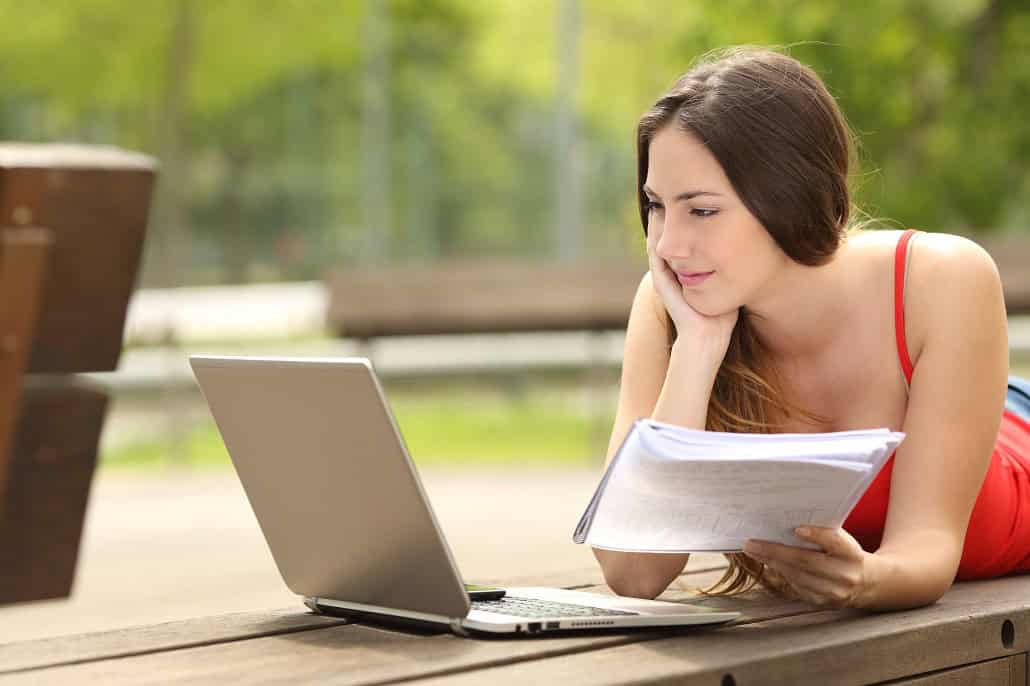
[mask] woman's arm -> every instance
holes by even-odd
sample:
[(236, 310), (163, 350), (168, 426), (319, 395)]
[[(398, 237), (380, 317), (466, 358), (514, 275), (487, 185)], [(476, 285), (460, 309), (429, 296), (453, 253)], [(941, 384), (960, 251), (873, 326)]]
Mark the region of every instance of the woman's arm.
[(820, 545), (826, 553), (772, 543), (746, 544), (744, 551), (778, 571), (802, 598), (821, 605), (860, 607), (879, 610), (905, 609), (934, 603), (951, 587), (960, 561), (969, 519), (991, 458), (1004, 405), (1008, 358), (1007, 327), (1000, 279), (991, 257), (972, 241), (942, 234), (924, 234), (910, 264), (906, 317), (914, 368), (903, 431), (907, 434), (894, 459), (886, 525), (880, 549), (868, 554), (845, 530), (811, 527), (811, 534), (797, 534)]
[[(642, 279), (631, 310), (625, 345), (618, 407), (607, 455), (606, 467), (622, 442), (635, 419), (649, 417), (691, 428), (704, 429), (709, 398), (719, 363), (706, 362), (706, 354), (688, 338), (677, 340), (670, 352), (665, 310), (653, 287), (650, 272)], [(656, 597), (681, 573), (689, 558), (689, 554), (628, 553), (594, 548), (594, 553), (599, 562), (608, 585), (619, 595), (647, 598)]]
[(857, 600), (862, 606), (886, 610), (934, 603), (951, 586), (961, 558), (967, 526), (993, 452), (1003, 410), (1008, 370), (1007, 322), (1000, 278), (992, 258), (978, 245), (962, 237), (924, 233), (910, 263), (906, 329), (915, 334), (914, 369), (904, 427), (907, 436), (895, 457), (886, 525), (880, 549), (875, 553), (877, 581)]

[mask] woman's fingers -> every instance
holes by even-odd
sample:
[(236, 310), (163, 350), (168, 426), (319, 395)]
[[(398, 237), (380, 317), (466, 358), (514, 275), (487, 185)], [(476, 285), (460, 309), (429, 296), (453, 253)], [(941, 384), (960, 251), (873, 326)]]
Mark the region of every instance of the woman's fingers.
[(823, 606), (846, 607), (853, 605), (868, 583), (866, 569), (870, 554), (865, 552), (853, 537), (845, 531), (822, 527), (802, 527), (795, 532), (802, 539), (818, 543), (824, 550), (814, 550), (768, 541), (748, 540), (744, 547), (745, 553), (766, 565), (768, 570), (784, 580), (787, 586), (794, 590), (801, 599)]
[(812, 542), (818, 545), (828, 554), (842, 558), (860, 558), (864, 552), (857, 540), (841, 527), (820, 527), (811, 525), (799, 527), (794, 531), (795, 535), (804, 540)]
[(652, 282), (667, 311), (672, 318), (679, 332), (679, 308), (685, 306), (685, 302), (679, 303), (676, 299), (682, 300), (682, 296), (678, 282), (665, 260), (655, 254), (649, 238), (648, 254), (649, 266), (652, 276)]
[(857, 589), (851, 584), (842, 582), (816, 574), (812, 571), (793, 568), (781, 563), (773, 567), (786, 582), (789, 587), (804, 601), (819, 606), (840, 608), (849, 607)]
[(802, 569), (813, 575), (839, 583), (852, 584), (856, 582), (860, 568), (860, 560), (850, 557), (840, 557), (821, 551), (813, 550), (766, 541), (748, 541), (745, 546), (745, 554), (777, 569)]

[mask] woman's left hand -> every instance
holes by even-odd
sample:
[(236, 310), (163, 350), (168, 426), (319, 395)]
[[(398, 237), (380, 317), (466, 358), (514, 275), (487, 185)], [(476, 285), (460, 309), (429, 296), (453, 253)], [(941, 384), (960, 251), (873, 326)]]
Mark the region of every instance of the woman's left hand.
[(865, 551), (853, 537), (841, 528), (831, 528), (811, 526), (797, 528), (794, 533), (799, 538), (819, 545), (823, 550), (814, 550), (766, 541), (748, 540), (743, 551), (750, 557), (763, 563), (781, 576), (786, 583), (801, 599), (819, 606), (837, 608), (860, 606), (860, 599), (869, 588), (872, 554)]

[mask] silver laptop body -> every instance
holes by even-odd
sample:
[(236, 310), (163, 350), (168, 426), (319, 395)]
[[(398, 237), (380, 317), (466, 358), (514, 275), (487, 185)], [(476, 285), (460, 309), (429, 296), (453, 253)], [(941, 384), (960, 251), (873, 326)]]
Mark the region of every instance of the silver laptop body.
[(285, 585), (317, 612), (378, 616), (445, 625), (455, 632), (527, 633), (605, 628), (713, 624), (734, 620), (740, 613), (715, 611), (704, 607), (547, 588), (512, 587), (501, 601), (471, 601), (369, 360), (361, 358), (277, 358), (192, 355), (189, 360)]

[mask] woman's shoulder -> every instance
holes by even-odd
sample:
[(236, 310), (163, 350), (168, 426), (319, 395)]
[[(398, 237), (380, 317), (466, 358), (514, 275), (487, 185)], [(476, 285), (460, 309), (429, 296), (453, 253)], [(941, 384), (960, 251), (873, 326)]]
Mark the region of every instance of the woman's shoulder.
[(1001, 281), (997, 266), (989, 253), (972, 239), (954, 234), (919, 231), (910, 239), (906, 281), (906, 290), (911, 292), (905, 299), (915, 305), (922, 301), (924, 306), (932, 310), (941, 310), (941, 298), (954, 297), (960, 302), (981, 297), (987, 292), (996, 291), (1000, 297)]
[[(906, 286), (918, 287), (922, 282), (929, 281), (931, 286), (940, 277), (956, 277), (962, 279), (964, 273), (975, 279), (998, 279), (996, 264), (990, 254), (975, 241), (967, 237), (954, 234), (916, 230), (908, 244), (908, 250)], [(867, 262), (880, 270), (886, 261), (893, 268), (898, 243), (905, 230), (876, 229), (855, 232), (848, 237), (849, 246)]]
[(964, 337), (978, 332), (993, 331), (1005, 327), (1005, 306), (1000, 276), (994, 260), (986, 250), (972, 239), (954, 234), (921, 231), (913, 237), (905, 282), (904, 306), (907, 330), (912, 334), (912, 345), (921, 351), (927, 340), (945, 339), (955, 336)]
[[(918, 230), (908, 242), (907, 264), (904, 274), (902, 306), (908, 345), (913, 361), (918, 359), (927, 340), (946, 330), (969, 330), (979, 326), (992, 327), (998, 315), (1004, 316), (1004, 303), (999, 273), (991, 255), (972, 239), (959, 235)], [(877, 229), (863, 231), (849, 236), (848, 243), (859, 271), (856, 282), (869, 284), (874, 279), (883, 284), (885, 290), (896, 288), (894, 273), (897, 246), (904, 230)]]

